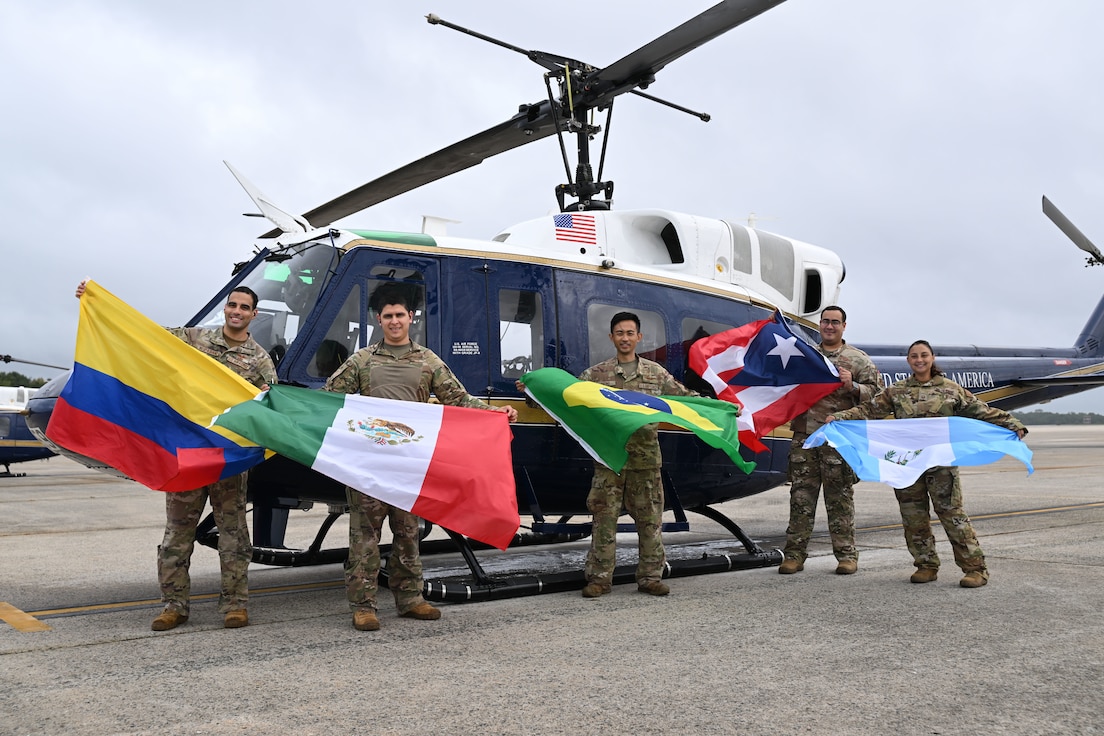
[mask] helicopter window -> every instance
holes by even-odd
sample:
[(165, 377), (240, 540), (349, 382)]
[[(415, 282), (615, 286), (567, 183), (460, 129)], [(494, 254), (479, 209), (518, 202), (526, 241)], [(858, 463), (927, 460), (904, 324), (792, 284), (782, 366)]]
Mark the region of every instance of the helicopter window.
[(635, 314), (640, 318), (642, 338), (636, 349), (638, 355), (663, 364), (666, 360), (666, 332), (662, 316), (658, 313), (629, 306), (593, 303), (588, 306), (587, 313), (589, 344), (589, 360), (592, 365), (613, 357), (615, 350), (610, 341), (610, 321), (617, 312), (627, 311)]
[(762, 278), (765, 283), (775, 289), (785, 298), (792, 300), (794, 293), (794, 267), (795, 257), (793, 245), (790, 241), (770, 234), (757, 231), (760, 245)]
[(12, 421), (10, 416), (0, 415), (0, 436), (8, 437), (8, 436), (12, 435)]
[[(252, 337), (268, 351), (282, 355), (298, 334), (304, 319), (317, 302), (331, 269), (338, 257), (337, 250), (328, 244), (313, 244), (295, 252), (283, 252), (269, 256), (254, 267), (240, 283), (258, 293), (257, 315), (249, 327)], [(224, 324), (223, 301), (212, 307), (196, 324), (208, 328)]]
[(822, 293), (823, 292), (821, 274), (816, 270), (806, 270), (805, 275), (805, 293), (803, 303), (803, 313), (810, 314), (821, 311)]
[(738, 271), (749, 275), (753, 272), (752, 249), (750, 237), (747, 228), (737, 225), (732, 226), (733, 243), (732, 258), (732, 265), (733, 271)]
[(370, 313), (365, 330), (367, 337), (366, 345), (383, 339), (381, 330), (376, 317), (382, 307), (389, 303), (388, 299), (394, 298), (396, 294), (402, 294), (406, 298), (408, 305), (414, 312), (413, 322), (410, 329), (410, 336), (413, 341), (421, 345), (426, 345), (425, 306), (425, 287), (423, 275), (417, 271), (386, 265), (373, 267), (368, 283), (368, 304)]
[(538, 292), (503, 289), (499, 291), (500, 356), (502, 360), (502, 377), (515, 379), (532, 370), (543, 367), (543, 331), (541, 297)]
[(334, 321), (327, 330), (325, 339), (319, 345), (309, 366), (307, 371), (312, 377), (327, 378), (332, 375), (358, 346), (358, 339), (361, 331), (360, 288), (351, 291)]
[(715, 392), (711, 385), (690, 368), (689, 363), (690, 348), (696, 341), (733, 328), (733, 325), (696, 318), (684, 318), (681, 325), (682, 339), (682, 354), (684, 358), (683, 383), (689, 388), (705, 396), (715, 398)]

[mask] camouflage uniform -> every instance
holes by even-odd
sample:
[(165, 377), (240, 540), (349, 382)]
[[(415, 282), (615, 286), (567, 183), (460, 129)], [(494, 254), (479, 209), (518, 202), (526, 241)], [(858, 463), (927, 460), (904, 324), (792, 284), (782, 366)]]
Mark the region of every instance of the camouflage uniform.
[[(648, 424), (634, 432), (626, 445), (628, 458), (620, 476), (597, 462), (587, 505), (592, 517), (591, 547), (585, 565), (585, 575), (588, 583), (611, 585), (616, 562), (616, 541), (617, 521), (623, 505), (635, 522), (638, 536), (638, 564), (635, 577), (638, 585), (661, 580), (665, 559), (660, 528), (664, 497), (660, 468), (662, 462), (658, 440), (658, 424)], [(584, 370), (578, 378), (620, 389), (628, 389), (650, 395), (697, 395), (680, 384), (662, 365), (640, 357), (636, 371), (628, 376), (615, 357)]]
[[(206, 501), (209, 497), (219, 535), (221, 586), (218, 611), (222, 613), (246, 607), (248, 595), (247, 569), (253, 553), (246, 519), (246, 473), (190, 491), (166, 493), (166, 528), (163, 540), (158, 549), (158, 575), (162, 599), (166, 609), (174, 609), (187, 616), (190, 610), (190, 583), (189, 568), (198, 523)], [(277, 382), (275, 368), (267, 352), (251, 336), (242, 345), (231, 347), (225, 340), (221, 327), (205, 328), (170, 328), (171, 333), (201, 352), (213, 358), (257, 387)]]
[[(929, 500), (946, 533), (958, 565), (966, 573), (979, 572), (988, 580), (985, 559), (969, 519), (964, 510), (958, 467), (938, 467), (929, 470), (907, 489), (894, 489), (901, 511), (905, 540), (917, 568), (938, 569), (940, 564), (930, 523)], [(913, 376), (889, 387), (867, 404), (835, 415), (838, 420), (892, 417), (900, 419), (912, 418), (962, 416), (981, 420), (1016, 431), (1026, 430), (1023, 424), (1007, 412), (990, 407), (958, 384), (938, 374), (929, 381), (921, 382)]]
[(789, 523), (784, 553), (785, 558), (804, 562), (807, 556), (807, 545), (812, 533), (820, 490), (823, 486), (825, 508), (834, 554), (837, 560), (857, 560), (858, 554), (854, 544), (854, 509), (853, 484), (858, 478), (834, 448), (826, 445), (805, 449), (803, 445), (808, 436), (822, 425), (829, 414), (852, 407), (873, 397), (881, 387), (881, 377), (874, 364), (866, 353), (845, 343), (830, 352), (818, 346), (818, 350), (836, 366), (850, 371), (858, 395), (841, 387), (819, 401), (790, 423), (794, 433), (789, 456), (789, 477), (791, 482)]
[[(345, 568), (347, 598), (353, 610), (377, 610), (378, 575), (381, 564), (379, 544), (383, 518), (388, 517), (393, 537), (391, 552), (387, 565), (390, 587), (400, 615), (424, 603), (422, 568), (419, 552), (419, 519), (413, 514), (346, 487), (349, 510), (349, 553)], [(472, 408), (491, 409), (490, 405), (470, 395), (444, 362), (432, 351), (411, 341), (408, 346), (400, 346), (396, 354), (383, 342), (359, 350), (341, 365), (324, 386), (327, 391), (409, 401), (428, 402), (432, 393), (443, 404)]]

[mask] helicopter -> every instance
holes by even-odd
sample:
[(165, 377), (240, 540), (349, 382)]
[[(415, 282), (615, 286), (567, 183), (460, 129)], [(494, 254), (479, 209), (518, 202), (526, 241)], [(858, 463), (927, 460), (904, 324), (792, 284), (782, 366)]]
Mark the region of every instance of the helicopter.
[[(823, 307), (837, 303), (846, 271), (840, 257), (831, 250), (735, 222), (658, 209), (613, 210), (613, 182), (603, 176), (614, 99), (630, 93), (703, 119), (709, 117), (646, 93), (666, 64), (781, 3), (785, 0), (726, 0), (606, 67), (514, 46), (429, 15), (428, 23), (459, 31), (525, 55), (544, 69), (545, 99), (524, 105), (508, 120), (409, 164), (298, 216), (278, 206), (232, 166), (228, 167), (261, 212), (274, 225), (250, 260), (235, 264), (230, 281), (186, 324), (204, 326), (220, 325), (223, 300), (235, 286), (248, 285), (260, 296), (251, 334), (272, 354), (281, 382), (317, 389), (352, 352), (379, 339), (372, 313), (374, 296), (382, 285), (408, 290), (416, 307), (412, 338), (439, 353), (469, 390), (494, 405), (513, 405), (519, 412), (513, 448), (519, 510), (532, 520), (514, 546), (583, 538), (590, 525), (570, 521), (583, 515), (593, 465), (588, 455), (542, 411), (528, 404), (514, 382), (528, 370), (554, 365), (574, 374), (609, 356), (608, 327), (612, 314), (627, 310), (640, 315), (644, 338), (637, 353), (661, 363), (690, 387), (707, 394), (709, 387), (688, 369), (689, 348), (697, 339), (783, 311), (795, 332), (815, 343), (815, 321)], [(337, 228), (329, 224), (523, 145), (556, 135), (568, 182), (554, 188), (558, 212), (512, 225), (485, 241), (449, 237), (442, 222), (427, 218), (420, 233)], [(687, 511), (717, 521), (738, 539), (745, 553), (671, 562), (671, 576), (778, 564), (781, 554), (763, 549), (715, 505), (772, 489), (785, 482), (790, 435), (784, 427), (762, 439), (768, 451), (744, 455), (757, 464), (750, 476), (685, 431), (661, 429), (666, 503), (675, 516), (664, 531), (688, 530)], [(277, 455), (249, 472), (256, 563), (291, 566), (341, 562), (345, 548), (324, 548), (326, 532), (345, 510), (344, 487)], [(1072, 349), (939, 348), (939, 355), (995, 405), (1008, 409), (1089, 389), (1103, 380), (1104, 299)], [(450, 587), (427, 582), (431, 600), (466, 600), (554, 590), (582, 577), (578, 571), (552, 579), (503, 582), (486, 575), (474, 553), (477, 543), (449, 534), (470, 569), (472, 581)], [(308, 549), (284, 547), (288, 513), (325, 503), (330, 512)], [(48, 383), (31, 402), (31, 425), (41, 437), (65, 376)], [(902, 346), (866, 346), (888, 377), (905, 370)], [(217, 533), (209, 517), (200, 528), (199, 540), (214, 546)], [(601, 133), (602, 145), (596, 167), (589, 146)], [(576, 164), (571, 171), (567, 141), (573, 136)], [(606, 113), (605, 126), (594, 122), (597, 113)]]
[[(21, 386), (12, 387), (0, 386), (0, 465), (4, 465), (4, 472), (0, 473), (0, 477), (21, 477), (25, 473), (11, 473), (10, 465), (17, 463), (49, 458), (57, 454), (31, 433), (26, 420), (26, 405), (37, 389)], [(8, 363), (12, 362), (29, 364), (66, 370), (59, 366), (20, 360), (9, 355), (0, 355), (0, 362)]]

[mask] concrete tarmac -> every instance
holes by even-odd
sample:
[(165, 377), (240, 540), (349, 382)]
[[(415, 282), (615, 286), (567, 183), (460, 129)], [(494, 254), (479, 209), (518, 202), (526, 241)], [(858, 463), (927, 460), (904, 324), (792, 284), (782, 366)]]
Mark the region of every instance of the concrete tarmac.
[[(193, 617), (175, 631), (151, 632), (148, 625), (159, 610), (154, 554), (163, 532), (163, 495), (85, 469), (60, 457), (12, 467), (27, 477), (0, 479), (0, 734), (837, 734), (1104, 734), (1104, 427), (1033, 427), (1034, 476), (1013, 460), (962, 471), (965, 502), (989, 561), (992, 582), (979, 590), (962, 589), (944, 533), (935, 523), (943, 565), (937, 582), (914, 586), (892, 490), (877, 483), (856, 486), (860, 571), (837, 577), (821, 507), (805, 571), (782, 577), (772, 568), (672, 579), (670, 597), (649, 597), (624, 584), (600, 599), (582, 599), (577, 591), (502, 601), (444, 605), (441, 621), (398, 619), (388, 592), (380, 591), (382, 630), (365, 634), (352, 629), (338, 565), (293, 569), (251, 567), (250, 627), (226, 631), (216, 610), (218, 563), (215, 551), (199, 546), (193, 558)], [(781, 547), (788, 515), (787, 487), (720, 507), (765, 547)], [(492, 556), (496, 570), (510, 565), (511, 556), (545, 556), (553, 564), (581, 565), (585, 542)], [(712, 522), (692, 517), (693, 532), (666, 535), (667, 546), (727, 544), (726, 533)], [(320, 510), (293, 514), (291, 543), (306, 545), (325, 514)], [(631, 534), (618, 543), (631, 564), (635, 545)], [(332, 534), (339, 545), (347, 528), (339, 523)]]

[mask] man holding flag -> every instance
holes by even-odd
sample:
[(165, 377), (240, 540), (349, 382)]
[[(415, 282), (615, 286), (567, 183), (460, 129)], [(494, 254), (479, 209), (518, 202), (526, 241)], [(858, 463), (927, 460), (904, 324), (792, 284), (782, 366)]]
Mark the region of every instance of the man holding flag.
[[(247, 603), (248, 595), (247, 571), (253, 554), (246, 518), (246, 474), (240, 473), (191, 490), (166, 493), (166, 529), (157, 557), (158, 576), (164, 610), (153, 620), (151, 627), (154, 631), (170, 630), (187, 621), (190, 613), (190, 563), (200, 516), (208, 498), (217, 524), (221, 575), (219, 612), (224, 614), (224, 627), (237, 628), (248, 625)], [(252, 338), (248, 329), (257, 312), (257, 293), (242, 285), (231, 290), (223, 310), (224, 325), (211, 328), (172, 328), (168, 331), (198, 351), (212, 358), (260, 389), (266, 389), (277, 381), (274, 364), (265, 349)], [(86, 282), (81, 282), (75, 291), (78, 299), (86, 293)]]
[(857, 477), (836, 450), (827, 445), (805, 449), (803, 445), (810, 434), (823, 424), (828, 415), (853, 407), (872, 398), (881, 388), (881, 377), (873, 362), (866, 353), (847, 344), (843, 337), (846, 327), (846, 313), (841, 307), (833, 305), (822, 310), (819, 328), (821, 340), (817, 350), (836, 367), (842, 385), (791, 421), (793, 436), (789, 458), (789, 473), (791, 482), (789, 523), (783, 561), (779, 568), (780, 575), (801, 572), (807, 555), (807, 545), (813, 529), (818, 496), (822, 487), (834, 555), (838, 562), (836, 574), (854, 574), (857, 570), (857, 551), (854, 544), (854, 513), (853, 484)]
[[(371, 302), (384, 335), (383, 340), (358, 351), (341, 365), (326, 383), (325, 390), (394, 400), (428, 402), (432, 393), (442, 404), (504, 412), (511, 422), (517, 419), (517, 411), (511, 407), (493, 407), (469, 394), (445, 363), (432, 351), (413, 342), (409, 334), (414, 315), (409, 293), (396, 286), (383, 285), (373, 294)], [(381, 526), (385, 518), (389, 519), (393, 540), (388, 566), (389, 585), (401, 616), (423, 620), (439, 620), (441, 611), (424, 600), (418, 516), (353, 489), (346, 488), (349, 507), (349, 551), (345, 569), (347, 596), (353, 611), (353, 625), (359, 631), (379, 630), (376, 598), (381, 560), (379, 550)]]
[[(633, 433), (626, 444), (628, 459), (620, 474), (597, 462), (587, 503), (592, 519), (591, 545), (585, 565), (586, 584), (582, 591), (582, 597), (595, 598), (610, 592), (615, 566), (617, 521), (623, 505), (633, 519), (637, 528), (639, 557), (636, 575), (638, 591), (658, 596), (667, 595), (670, 589), (661, 579), (666, 557), (661, 537), (661, 518), (664, 502), (657, 424), (647, 424)], [(680, 383), (661, 365), (636, 355), (636, 348), (642, 338), (639, 316), (629, 312), (619, 312), (612, 317), (609, 337), (616, 350), (615, 357), (584, 370), (578, 378), (618, 389), (627, 389), (654, 396), (664, 395), (685, 396), (696, 395)]]

